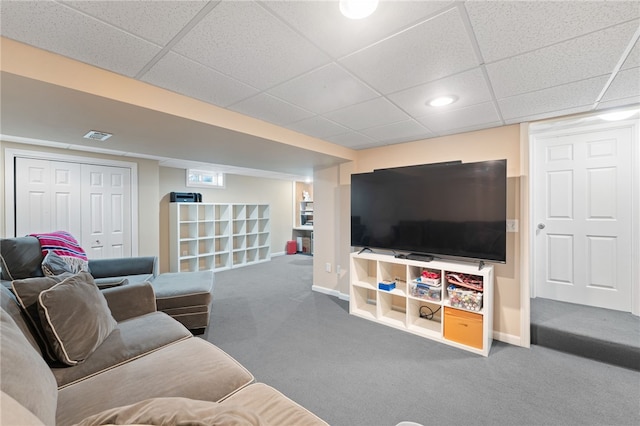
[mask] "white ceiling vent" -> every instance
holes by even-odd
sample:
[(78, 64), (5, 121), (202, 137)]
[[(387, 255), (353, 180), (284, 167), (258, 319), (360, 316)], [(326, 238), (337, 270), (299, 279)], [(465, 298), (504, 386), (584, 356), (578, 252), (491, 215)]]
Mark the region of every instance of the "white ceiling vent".
[(92, 130), (83, 136), (85, 138), (100, 141), (104, 141), (111, 137), (113, 135), (108, 133)]

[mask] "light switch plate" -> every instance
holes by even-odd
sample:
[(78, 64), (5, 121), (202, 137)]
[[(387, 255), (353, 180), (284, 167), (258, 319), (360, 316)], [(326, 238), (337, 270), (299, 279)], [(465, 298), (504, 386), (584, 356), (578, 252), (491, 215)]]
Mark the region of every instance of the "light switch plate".
[(507, 232), (518, 232), (519, 225), (518, 224), (518, 220), (516, 219), (507, 219), (506, 228), (507, 228)]

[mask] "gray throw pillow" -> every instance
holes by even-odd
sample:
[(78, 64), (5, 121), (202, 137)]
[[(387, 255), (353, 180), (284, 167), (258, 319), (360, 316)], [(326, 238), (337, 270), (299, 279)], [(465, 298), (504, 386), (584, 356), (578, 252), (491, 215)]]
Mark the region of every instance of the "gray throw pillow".
[(57, 357), (48, 343), (43, 330), (38, 309), (38, 297), (42, 291), (46, 290), (61, 282), (64, 279), (72, 276), (74, 274), (66, 273), (58, 276), (29, 278), (18, 280), (13, 280), (11, 285), (14, 294), (18, 302), (34, 328), (39, 338), (39, 343), (42, 351), (47, 357), (49, 361), (55, 361)]
[(85, 360), (109, 335), (116, 328), (117, 324), (112, 315), (105, 298), (95, 284), (90, 273), (83, 272), (67, 278), (49, 289), (42, 291), (38, 297), (38, 309), (44, 332), (47, 341), (51, 346), (58, 360), (68, 365), (75, 365)]
[(64, 259), (59, 256), (51, 250), (49, 250), (43, 260), (41, 265), (44, 275), (49, 277), (54, 276), (60, 275), (64, 273), (72, 273), (71, 267), (66, 263)]

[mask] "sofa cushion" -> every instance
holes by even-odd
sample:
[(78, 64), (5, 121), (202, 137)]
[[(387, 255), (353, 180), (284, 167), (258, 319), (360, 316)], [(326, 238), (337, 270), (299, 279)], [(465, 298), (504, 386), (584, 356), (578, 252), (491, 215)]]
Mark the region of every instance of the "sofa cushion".
[(163, 425), (167, 426), (184, 425), (213, 425), (264, 426), (268, 424), (264, 422), (253, 412), (243, 407), (230, 405), (222, 405), (215, 402), (196, 400), (178, 397), (170, 398), (156, 398), (146, 400), (133, 404), (108, 410), (87, 418), (80, 422), (77, 426), (112, 425)]
[[(22, 407), (34, 414), (43, 423), (49, 425), (55, 424), (58, 392), (55, 379), (47, 364), (40, 355), (27, 340), (11, 317), (4, 309), (0, 309), (0, 378), (0, 389), (18, 403)], [(5, 406), (3, 396), (2, 417), (11, 415), (4, 411), (12, 408)], [(14, 415), (22, 417), (24, 414), (21, 409)]]
[(100, 292), (89, 273), (83, 272), (67, 278), (47, 290), (42, 291), (38, 298), (38, 308), (44, 332), (48, 342), (51, 346), (58, 360), (68, 365), (74, 365), (83, 361), (99, 346), (116, 327), (116, 322), (112, 316), (104, 296)]
[(8, 280), (23, 279), (33, 277), (42, 277), (43, 273), (41, 268), (41, 264), (43, 257), (39, 242), (35, 237), (18, 237), (14, 238), (0, 239), (0, 248), (1, 274), (2, 280)]
[(211, 294), (214, 282), (214, 275), (213, 271), (198, 271), (194, 272), (168, 273), (162, 273), (151, 282), (155, 292), (158, 310), (181, 308), (189, 306), (208, 306), (211, 300)]
[(205, 340), (196, 337), (192, 337), (170, 345), (112, 369), (106, 374), (99, 374), (60, 389), (58, 395), (58, 405), (56, 424), (63, 425), (74, 424), (89, 416), (105, 410), (141, 401), (150, 398), (179, 396), (207, 401), (218, 401), (252, 382), (254, 377), (239, 363), (220, 349)]
[(41, 357), (43, 353), (43, 347), (41, 346), (41, 342), (33, 325), (22, 308), (20, 306), (14, 294), (6, 287), (0, 285), (0, 307), (5, 310), (13, 320), (34, 349)]
[(60, 275), (66, 273), (72, 273), (71, 267), (59, 256), (53, 251), (49, 250), (45, 256), (42, 262), (41, 266), (44, 276), (55, 276)]
[(34, 414), (9, 395), (2, 391), (0, 391), (0, 407), (3, 407), (0, 411), (0, 424), (4, 425), (45, 426), (45, 424)]
[(241, 406), (256, 413), (263, 421), (273, 425), (328, 426), (327, 423), (305, 408), (290, 399), (275, 389), (263, 383), (255, 383), (246, 387), (222, 401), (221, 405)]
[(116, 328), (103, 342), (84, 362), (72, 367), (52, 368), (53, 373), (60, 388), (71, 385), (76, 382), (110, 370), (120, 365), (131, 361), (178, 341), (192, 337), (191, 333), (180, 324), (162, 312), (155, 312), (119, 322)]
[(50, 361), (56, 360), (56, 355), (49, 344), (44, 332), (38, 308), (38, 297), (42, 291), (49, 289), (66, 278), (73, 274), (63, 274), (58, 276), (29, 278), (12, 281), (11, 285), (18, 302), (31, 323), (35, 331), (39, 341), (38, 342), (42, 351)]

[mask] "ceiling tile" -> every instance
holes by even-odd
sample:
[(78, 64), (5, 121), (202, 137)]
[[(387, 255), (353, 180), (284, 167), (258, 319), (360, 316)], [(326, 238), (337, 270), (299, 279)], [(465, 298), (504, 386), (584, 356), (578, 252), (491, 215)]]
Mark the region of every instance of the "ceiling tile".
[(105, 69), (128, 76), (133, 76), (160, 51), (159, 47), (107, 24), (55, 2), (14, 2), (2, 1), (2, 23), (0, 33), (4, 36)]
[(453, 8), (447, 12), (344, 58), (340, 61), (344, 66), (384, 95), (431, 81), (473, 68), (479, 65), (457, 8)]
[(606, 83), (608, 76), (603, 76), (551, 88), (498, 100), (499, 107), (505, 120), (521, 117), (527, 117), (538, 114), (547, 113), (551, 116), (562, 110), (576, 106), (580, 110), (586, 111), (594, 104), (600, 92)]
[(257, 90), (220, 73), (172, 52), (168, 52), (143, 76), (142, 80), (151, 84), (219, 106), (224, 107), (256, 94)]
[(407, 121), (371, 128), (361, 131), (361, 133), (379, 142), (394, 143), (423, 139), (435, 136), (435, 134), (422, 126), (421, 124), (414, 120), (407, 120)]
[(640, 96), (640, 67), (627, 69), (618, 73), (605, 93), (601, 101), (609, 101), (617, 99), (627, 98), (631, 96)]
[(478, 128), (485, 124), (500, 122), (501, 120), (492, 102), (488, 102), (459, 109), (430, 114), (416, 119), (437, 134), (443, 134), (458, 129), (469, 128), (473, 127)]
[(313, 112), (321, 114), (341, 108), (353, 103), (361, 102), (379, 96), (376, 92), (334, 63), (325, 66), (272, 89), (268, 93)]
[(327, 141), (340, 145), (354, 149), (362, 149), (370, 147), (377, 142), (361, 133), (355, 132), (349, 132), (342, 134), (338, 135), (327, 138)]
[(484, 75), (480, 68), (476, 68), (471, 70), (399, 92), (389, 95), (388, 98), (397, 105), (408, 113), (414, 116), (422, 116), (434, 112), (434, 108), (426, 104), (426, 102), (437, 97), (447, 95), (453, 95), (459, 97), (455, 103), (443, 108), (444, 109), (459, 109), (463, 107), (480, 103), (486, 102), (491, 100), (491, 95), (486, 83)]
[(288, 128), (299, 132), (305, 134), (319, 138), (325, 138), (341, 134), (348, 132), (348, 129), (338, 124), (319, 116), (315, 116), (286, 126)]
[(263, 90), (329, 62), (328, 56), (254, 2), (221, 2), (180, 41), (174, 47), (175, 51), (252, 86)]
[(370, 100), (335, 111), (326, 114), (325, 117), (354, 130), (359, 130), (367, 128), (401, 121), (405, 121), (410, 118), (409, 116), (386, 99), (382, 97)]
[(487, 71), (497, 98), (502, 98), (597, 76), (610, 73), (614, 68), (637, 27), (637, 23), (634, 22), (594, 33), (515, 57), (487, 65)]
[(264, 93), (262, 93), (234, 104), (229, 109), (279, 125), (284, 125), (302, 120), (313, 116), (314, 114), (297, 107), (279, 99)]
[(466, 1), (465, 5), (485, 62), (489, 63), (573, 38), (623, 22), (640, 17), (640, 8), (637, 1), (524, 1)]
[(375, 12), (365, 19), (354, 20), (344, 17), (340, 12), (338, 2), (334, 1), (275, 1), (264, 3), (265, 7), (273, 11), (302, 34), (334, 58), (338, 58), (370, 45), (396, 32), (416, 23), (450, 6), (454, 2), (448, 1), (384, 1), (380, 2)]
[(82, 11), (96, 18), (109, 23), (131, 33), (163, 46), (167, 43), (207, 4), (207, 0), (171, 1), (120, 1), (116, 8), (113, 1), (94, 1), (65, 1), (64, 3), (71, 7)]

